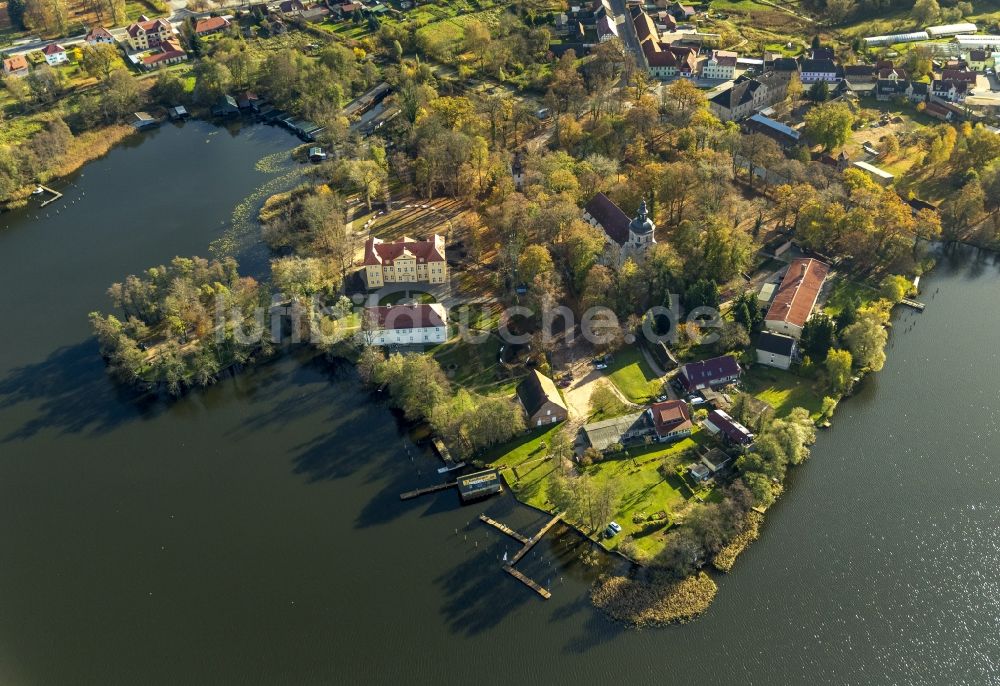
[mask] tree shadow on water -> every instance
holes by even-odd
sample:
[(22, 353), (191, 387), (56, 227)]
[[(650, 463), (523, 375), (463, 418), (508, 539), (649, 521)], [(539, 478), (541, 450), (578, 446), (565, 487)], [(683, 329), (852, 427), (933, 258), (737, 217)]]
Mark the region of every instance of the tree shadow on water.
[(106, 433), (128, 421), (149, 416), (161, 407), (157, 399), (117, 384), (108, 376), (95, 339), (88, 339), (77, 344), (59, 348), (42, 361), (10, 370), (0, 381), (0, 410), (15, 418), (21, 405), (34, 404), (35, 408), (19, 410), (24, 417), (14, 421), (18, 426), (4, 427), (5, 432), (0, 438), (4, 442), (29, 439), (46, 428), (66, 433)]

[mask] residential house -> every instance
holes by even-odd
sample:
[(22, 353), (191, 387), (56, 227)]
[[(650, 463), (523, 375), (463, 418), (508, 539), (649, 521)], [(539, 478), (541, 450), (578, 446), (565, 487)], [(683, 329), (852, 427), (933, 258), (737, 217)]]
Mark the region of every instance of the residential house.
[(970, 89), (974, 89), (977, 83), (978, 75), (975, 71), (971, 71), (967, 69), (951, 69), (947, 68), (942, 71), (941, 80), (948, 81), (965, 82)]
[(154, 69), (181, 62), (187, 59), (187, 54), (176, 40), (168, 39), (158, 44), (152, 52), (142, 57), (142, 66), (148, 70)]
[(809, 55), (811, 59), (818, 60), (835, 60), (835, 53), (833, 49), (821, 47), (811, 48)]
[(937, 98), (953, 103), (958, 102), (964, 102), (969, 90), (968, 83), (964, 81), (944, 80), (934, 80), (931, 85), (932, 95)]
[(829, 272), (829, 265), (813, 258), (798, 258), (790, 264), (785, 274), (765, 317), (765, 326), (767, 330), (788, 335), (797, 340), (801, 337), (802, 329), (810, 316)]
[(446, 284), (448, 277), (448, 270), (445, 251), (445, 241), (443, 236), (436, 234), (425, 240), (415, 240), (405, 236), (397, 241), (386, 242), (376, 237), (371, 237), (365, 242), (364, 276), (369, 289), (376, 289), (390, 283), (417, 283)]
[(994, 65), (994, 61), (990, 53), (982, 49), (974, 49), (969, 52), (968, 65), (971, 70), (978, 72), (983, 72)]
[(703, 424), (707, 430), (721, 439), (725, 443), (737, 446), (746, 447), (753, 443), (754, 434), (724, 411), (716, 409), (709, 412)]
[(930, 95), (930, 84), (923, 82), (911, 82), (907, 96), (910, 101), (914, 104), (918, 104), (922, 102), (926, 103), (929, 99)]
[(877, 78), (884, 80), (898, 80), (903, 81), (908, 80), (909, 76), (907, 71), (903, 68), (895, 67), (891, 61), (884, 61), (879, 63), (881, 65), (877, 71)]
[(799, 63), (796, 59), (788, 57), (776, 57), (769, 62), (766, 59), (764, 66), (766, 71), (770, 71), (783, 76), (787, 79), (794, 75), (800, 75), (800, 67)]
[(448, 339), (447, 324), (447, 314), (443, 305), (439, 303), (430, 304), (404, 304), (369, 307), (365, 308), (363, 325), (366, 339), (369, 344), (379, 346), (442, 343)]
[(803, 84), (809, 84), (821, 81), (829, 83), (835, 83), (839, 80), (838, 69), (835, 63), (832, 59), (803, 59), (800, 64), (800, 78)]
[(68, 61), (68, 57), (65, 48), (57, 43), (51, 43), (41, 50), (46, 62), (50, 66), (56, 66), (64, 63)]
[(202, 37), (222, 32), (228, 29), (230, 25), (230, 21), (224, 17), (218, 16), (200, 18), (195, 24), (194, 29), (194, 34), (200, 37)]
[(29, 64), (26, 58), (22, 55), (15, 55), (3, 60), (3, 72), (6, 77), (23, 77), (27, 76), (30, 70)]
[(524, 410), (527, 418), (527, 426), (534, 427), (565, 421), (568, 417), (568, 408), (553, 380), (533, 369), (526, 378), (521, 381), (516, 390), (517, 398)]
[(715, 50), (709, 58), (702, 65), (701, 77), (705, 79), (711, 79), (728, 80), (734, 78), (738, 57), (737, 52), (719, 50)]
[(690, 78), (694, 75), (697, 65), (696, 51), (692, 48), (667, 45), (651, 39), (641, 43), (650, 74), (661, 79), (667, 79), (679, 76)]
[(743, 121), (743, 127), (745, 131), (759, 133), (768, 136), (785, 149), (799, 145), (801, 136), (800, 132), (782, 123), (758, 113)]
[(302, 13), (304, 9), (303, 3), (298, 0), (283, 0), (278, 6), (278, 11), (283, 15), (289, 16), (294, 15), (298, 15)]
[(685, 21), (690, 19), (696, 14), (695, 10), (692, 6), (682, 4), (678, 2), (674, 2), (667, 6), (666, 10), (679, 21)]
[(605, 42), (608, 40), (619, 37), (617, 23), (613, 15), (605, 14), (599, 18), (596, 24), (596, 29), (599, 42)]
[(855, 65), (848, 65), (843, 68), (845, 81), (849, 90), (856, 93), (861, 96), (870, 95), (874, 93), (876, 89), (877, 73), (875, 66), (871, 65), (866, 65), (859, 64)]
[(84, 40), (88, 45), (93, 46), (103, 43), (112, 45), (115, 44), (115, 40), (112, 34), (105, 27), (98, 26), (91, 29), (86, 35)]
[(174, 34), (173, 29), (169, 22), (161, 18), (150, 20), (145, 16), (141, 16), (139, 21), (129, 25), (126, 29), (127, 44), (132, 51), (148, 50), (158, 46), (162, 43), (171, 39)]
[(756, 359), (758, 363), (784, 370), (790, 369), (797, 341), (792, 337), (767, 331), (763, 331), (759, 334), (756, 347)]
[(757, 77), (748, 77), (744, 75), (737, 79), (733, 86), (718, 93), (709, 100), (709, 108), (721, 121), (738, 121), (750, 116), (780, 99), (775, 96), (775, 92), (770, 89), (764, 75)]
[[(326, 20), (331, 14), (330, 9), (324, 6), (314, 6), (303, 10), (299, 16), (305, 21), (309, 23), (320, 23)], [(377, 14), (388, 11), (388, 7), (382, 5), (371, 10)]]
[(924, 113), (942, 121), (949, 122), (955, 118), (953, 111), (941, 104), (933, 102), (929, 102), (926, 106)]
[(908, 98), (911, 90), (911, 85), (910, 81), (890, 79), (880, 79), (876, 82), (875, 93), (876, 100), (884, 102), (904, 98)]
[(645, 410), (585, 425), (581, 429), (586, 442), (590, 447), (602, 452), (612, 451), (616, 445), (624, 445), (653, 433), (654, 429), (652, 419), (648, 411)]
[(690, 393), (704, 389), (728, 385), (738, 381), (742, 373), (742, 369), (734, 356), (724, 355), (714, 358), (688, 363), (681, 367), (678, 378), (685, 390)]
[(661, 442), (675, 441), (691, 435), (693, 427), (690, 411), (687, 403), (681, 400), (670, 400), (651, 404), (649, 410), (657, 440)]

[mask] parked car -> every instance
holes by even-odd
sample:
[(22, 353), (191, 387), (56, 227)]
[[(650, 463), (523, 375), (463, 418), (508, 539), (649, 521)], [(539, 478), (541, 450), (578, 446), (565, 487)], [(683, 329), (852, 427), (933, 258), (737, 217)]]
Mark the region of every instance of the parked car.
[(609, 538), (613, 537), (622, 531), (622, 527), (618, 524), (612, 520), (609, 524), (606, 530), (606, 536)]
[(607, 369), (608, 365), (604, 363), (597, 363), (593, 366), (598, 370), (603, 370)]

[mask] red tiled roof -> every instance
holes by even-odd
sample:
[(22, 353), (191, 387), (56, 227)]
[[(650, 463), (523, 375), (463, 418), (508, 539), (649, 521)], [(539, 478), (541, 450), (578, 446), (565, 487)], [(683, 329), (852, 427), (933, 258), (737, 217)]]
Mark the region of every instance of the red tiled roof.
[(829, 265), (812, 258), (800, 258), (791, 263), (781, 283), (765, 318), (770, 321), (783, 321), (799, 327), (804, 326), (810, 315), (829, 270)]
[(629, 231), (630, 219), (613, 201), (604, 194), (599, 192), (589, 201), (585, 207), (586, 212), (598, 222), (610, 238), (620, 245), (624, 245), (629, 237)]
[(172, 28), (169, 23), (159, 18), (154, 20), (143, 19), (142, 21), (131, 24), (126, 29), (128, 34), (133, 37), (137, 36), (140, 32), (145, 33), (159, 33), (162, 31), (172, 32)]
[(363, 264), (367, 266), (383, 264), (391, 264), (407, 251), (415, 257), (418, 263), (444, 262), (445, 258), (437, 249), (435, 240), (439, 237), (435, 235), (432, 239), (418, 241), (404, 237), (400, 241), (392, 242), (384, 242), (374, 237), (367, 239), (365, 246), (365, 256)]
[(654, 425), (658, 434), (662, 436), (671, 433), (686, 430), (692, 428), (690, 413), (686, 402), (678, 400), (671, 400), (652, 404), (650, 408)]
[(6, 72), (11, 72), (28, 69), (29, 65), (26, 59), (23, 55), (16, 55), (4, 60), (3, 65)]
[(713, 57), (720, 66), (731, 66), (736, 67), (738, 56), (737, 52), (719, 50), (713, 52)]
[(737, 444), (746, 445), (753, 441), (754, 436), (748, 429), (721, 410), (714, 410), (708, 414), (707, 421), (717, 428), (722, 433), (732, 442)]
[(400, 304), (365, 308), (366, 321), (372, 328), (384, 330), (399, 330), (445, 326), (445, 321), (438, 309), (443, 307), (435, 304)]
[(209, 17), (198, 20), (195, 26), (195, 33), (198, 34), (219, 30), (229, 26), (229, 21), (223, 17)]
[(148, 65), (175, 58), (187, 54), (179, 46), (176, 42), (169, 40), (161, 42), (159, 51), (147, 56), (143, 59), (143, 63)]
[(957, 69), (945, 69), (942, 73), (941, 80), (945, 81), (949, 80), (963, 82), (975, 85), (977, 80), (977, 76), (976, 72), (968, 71)]
[(53, 55), (66, 52), (65, 48), (60, 45), (56, 43), (48, 44), (42, 51), (44, 55)]
[(93, 40), (99, 38), (104, 38), (113, 39), (113, 36), (106, 28), (98, 26), (90, 30), (84, 40)]

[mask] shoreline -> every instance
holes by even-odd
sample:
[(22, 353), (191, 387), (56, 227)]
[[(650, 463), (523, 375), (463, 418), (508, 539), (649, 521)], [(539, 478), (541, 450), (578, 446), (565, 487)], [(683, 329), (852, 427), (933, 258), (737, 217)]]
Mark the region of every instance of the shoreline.
[(70, 148), (63, 157), (61, 162), (51, 169), (46, 170), (36, 177), (36, 182), (22, 187), (10, 198), (0, 201), (0, 206), (5, 212), (27, 207), (33, 191), (38, 185), (47, 185), (63, 181), (89, 163), (104, 157), (127, 138), (138, 131), (130, 126), (122, 124), (113, 124), (108, 126), (86, 131), (74, 137), (70, 144)]

